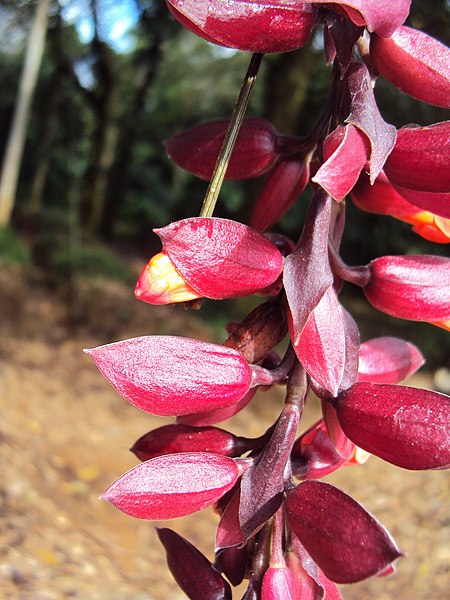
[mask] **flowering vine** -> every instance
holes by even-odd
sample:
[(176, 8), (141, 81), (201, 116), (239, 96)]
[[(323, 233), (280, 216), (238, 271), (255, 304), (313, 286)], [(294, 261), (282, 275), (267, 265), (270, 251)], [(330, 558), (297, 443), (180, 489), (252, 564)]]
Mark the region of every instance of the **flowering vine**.
[[(418, 348), (398, 338), (382, 337), (360, 342), (358, 326), (338, 298), (344, 281), (360, 287), (369, 303), (388, 315), (450, 329), (450, 259), (433, 255), (381, 256), (366, 265), (346, 265), (338, 252), (345, 225), (345, 199), (348, 195), (359, 209), (394, 217), (412, 225), (414, 233), (442, 245), (450, 241), (450, 182), (449, 178), (450, 122), (396, 129), (382, 119), (372, 91), (379, 74), (419, 101), (450, 108), (450, 51), (434, 38), (403, 25), (409, 11), (409, 0), (373, 1), (255, 0), (167, 0), (169, 10), (182, 25), (210, 42), (254, 53), (232, 119), (206, 123), (171, 137), (166, 149), (173, 162), (210, 183), (201, 214), (157, 229), (163, 249), (147, 263), (136, 285), (136, 298), (155, 305), (260, 294), (266, 299), (239, 323), (231, 325), (228, 338), (221, 345), (173, 336), (139, 337), (87, 350), (100, 371), (126, 400), (151, 414), (176, 417), (176, 422), (147, 432), (131, 448), (142, 462), (116, 480), (101, 496), (124, 512), (138, 518), (160, 520), (183, 516), (213, 505), (219, 514), (213, 563), (172, 529), (157, 529), (172, 574), (187, 596), (196, 600), (231, 598), (231, 586), (249, 580), (243, 599), (340, 599), (337, 583), (350, 583), (393, 571), (393, 564), (402, 554), (385, 528), (352, 497), (320, 479), (343, 466), (364, 463), (372, 454), (405, 469), (444, 469), (450, 465), (449, 398), (439, 392), (397, 385), (425, 362)], [(328, 100), (315, 127), (304, 137), (281, 134), (263, 118), (243, 118), (263, 53), (291, 51), (306, 44), (314, 27), (322, 27), (326, 62), (332, 64)], [(215, 425), (247, 407), (259, 386), (285, 385), (287, 397), (276, 422), (257, 439), (239, 437)], [(222, 180), (253, 178), (265, 174), (266, 180), (247, 225), (212, 216)], [(267, 231), (291, 206), (309, 183), (314, 192), (298, 242)], [(305, 401), (314, 394), (322, 404), (322, 418), (308, 430), (298, 433)], [(276, 346), (287, 337), (285, 356), (277, 356)]]

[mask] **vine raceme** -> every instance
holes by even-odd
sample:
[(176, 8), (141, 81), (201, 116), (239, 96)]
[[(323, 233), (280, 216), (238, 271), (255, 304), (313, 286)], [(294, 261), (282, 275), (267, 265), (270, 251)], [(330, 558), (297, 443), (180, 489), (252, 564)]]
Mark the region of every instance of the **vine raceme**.
[[(231, 587), (249, 580), (243, 599), (294, 598), (300, 600), (341, 598), (336, 583), (354, 583), (374, 575), (389, 574), (401, 553), (385, 528), (350, 495), (319, 479), (346, 465), (363, 464), (372, 454), (405, 469), (445, 469), (450, 465), (450, 397), (433, 391), (398, 385), (425, 362), (418, 347), (392, 336), (360, 341), (357, 324), (339, 300), (343, 282), (360, 287), (369, 303), (388, 315), (450, 329), (450, 259), (435, 255), (381, 256), (366, 265), (346, 265), (338, 252), (344, 231), (346, 196), (361, 210), (390, 216), (411, 224), (413, 233), (442, 245), (450, 242), (450, 121), (423, 127), (409, 125), (398, 130), (383, 120), (372, 92), (379, 75), (421, 102), (450, 107), (450, 50), (429, 35), (402, 25), (409, 14), (409, 0), (354, 0), (326, 2), (281, 0), (167, 0), (168, 9), (183, 26), (212, 43), (255, 53), (231, 120), (208, 122), (174, 136), (166, 143), (170, 159), (199, 178), (214, 180), (201, 213), (157, 230), (163, 248), (144, 268), (135, 288), (136, 298), (155, 305), (259, 294), (263, 302), (238, 324), (232, 324), (223, 345), (170, 336), (139, 337), (87, 350), (101, 372), (127, 401), (152, 414), (177, 417), (175, 422), (144, 434), (131, 449), (142, 462), (114, 482), (101, 496), (124, 512), (138, 518), (157, 520), (176, 518), (213, 505), (219, 515), (213, 563), (171, 529), (158, 529), (172, 575), (188, 597), (196, 600), (231, 599)], [(316, 126), (302, 137), (278, 132), (269, 121), (242, 117), (263, 53), (290, 51), (305, 45), (315, 27), (323, 33), (325, 61), (332, 64), (328, 99)], [(259, 386), (285, 385), (287, 398), (274, 425), (255, 439), (236, 436), (216, 425), (246, 407)], [(231, 180), (267, 176), (248, 225), (211, 216), (223, 175)], [(297, 242), (268, 231), (291, 206), (308, 184), (314, 192)], [(323, 418), (306, 431), (301, 431), (303, 405), (315, 395), (321, 403)], [(287, 338), (285, 356), (277, 356), (275, 346)]]

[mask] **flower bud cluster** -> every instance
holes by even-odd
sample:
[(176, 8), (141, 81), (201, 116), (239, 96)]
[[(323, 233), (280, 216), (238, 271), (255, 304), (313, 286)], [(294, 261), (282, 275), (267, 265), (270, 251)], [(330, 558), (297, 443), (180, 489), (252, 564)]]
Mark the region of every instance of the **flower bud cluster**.
[[(232, 180), (267, 176), (248, 225), (214, 217), (190, 217), (156, 230), (163, 250), (148, 261), (136, 285), (135, 297), (151, 304), (183, 303), (204, 298), (216, 300), (259, 294), (265, 300), (239, 323), (232, 323), (222, 345), (173, 336), (139, 337), (87, 350), (102, 374), (129, 403), (154, 415), (176, 417), (176, 421), (144, 434), (131, 449), (141, 462), (114, 482), (101, 496), (125, 513), (141, 519), (162, 520), (180, 517), (213, 505), (219, 515), (213, 563), (177, 533), (165, 528), (157, 530), (172, 574), (187, 596), (194, 599), (231, 598), (231, 588), (248, 579), (246, 598), (340, 599), (337, 583), (351, 583), (393, 571), (393, 564), (402, 554), (384, 527), (352, 497), (320, 479), (341, 467), (362, 465), (372, 454), (404, 469), (444, 469), (450, 465), (450, 398), (434, 391), (398, 385), (423, 365), (422, 353), (412, 343), (390, 336), (361, 341), (357, 324), (340, 300), (343, 281), (361, 288), (368, 302), (387, 315), (450, 329), (450, 259), (433, 255), (381, 256), (365, 265), (348, 266), (338, 253), (345, 225), (345, 197), (349, 195), (358, 208), (410, 222), (414, 232), (441, 245), (450, 241), (449, 121), (425, 127), (407, 126), (399, 130), (383, 120), (372, 91), (378, 74), (417, 99), (440, 106), (450, 106), (450, 51), (437, 40), (402, 25), (409, 12), (409, 0), (376, 3), (368, 0), (267, 2), (166, 0), (170, 11), (183, 26), (212, 43), (257, 53), (284, 52), (304, 46), (315, 26), (323, 27), (325, 59), (333, 63), (329, 99), (314, 129), (302, 138), (282, 134), (260, 117), (244, 120), (226, 176)], [(178, 165), (204, 180), (212, 177), (229, 121), (214, 121), (177, 134), (166, 143), (168, 154)], [(286, 386), (285, 401), (274, 424), (257, 438), (240, 437), (216, 425), (257, 400), (257, 390), (277, 385)], [(309, 183), (313, 192), (298, 242), (266, 231), (283, 216)], [(323, 416), (308, 430), (298, 432), (305, 401), (319, 401)], [(285, 354), (280, 357), (278, 344), (284, 340)]]

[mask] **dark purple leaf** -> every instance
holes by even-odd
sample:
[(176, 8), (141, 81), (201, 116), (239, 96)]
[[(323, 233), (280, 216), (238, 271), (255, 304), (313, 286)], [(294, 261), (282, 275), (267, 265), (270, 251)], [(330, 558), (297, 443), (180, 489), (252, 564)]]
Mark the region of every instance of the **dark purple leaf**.
[(356, 127), (350, 124), (336, 128), (324, 141), (324, 162), (311, 180), (319, 185), (336, 200), (340, 201), (349, 193), (356, 183), (368, 157), (369, 151), (368, 137)]
[(298, 344), (302, 332), (311, 313), (318, 304), (326, 291), (333, 284), (333, 277), (328, 258), (328, 239), (332, 198), (324, 196), (323, 192), (319, 192), (313, 198), (307, 214), (305, 225), (296, 251), (285, 258), (283, 280), (291, 316), (291, 338), (294, 344)]
[(437, 392), (404, 386), (359, 382), (341, 394), (336, 403), (337, 417), (344, 432), (357, 446), (385, 460), (403, 468), (417, 470), (447, 468), (450, 464), (450, 397)]
[[(326, 31), (329, 33), (337, 57), (341, 78), (343, 77), (350, 63), (352, 57), (354, 45), (362, 34), (362, 27), (354, 25), (351, 21), (336, 13), (330, 12), (325, 16)], [(328, 53), (327, 63), (329, 64), (332, 54)]]
[(401, 555), (392, 539), (382, 525), (355, 500), (340, 490), (326, 483), (315, 481), (305, 481), (288, 493), (285, 505), (288, 521), (294, 532), (311, 556), (329, 579), (338, 583), (353, 583), (367, 578), (383, 569)]
[(359, 63), (351, 63), (346, 75), (350, 97), (350, 103), (351, 111), (346, 120), (362, 131), (368, 138), (371, 146), (370, 163), (370, 179), (372, 184), (380, 172), (396, 141), (396, 128), (384, 121), (379, 112), (374, 96), (370, 76), (366, 67)]
[[(298, 344), (294, 344), (294, 348), (299, 360), (310, 376), (332, 395), (336, 396), (340, 388), (346, 366), (348, 351), (347, 347), (346, 318), (332, 286), (325, 293), (310, 315), (308, 320), (301, 334)], [(355, 360), (355, 382), (357, 364)], [(330, 340), (334, 341), (330, 345)]]
[(202, 452), (195, 452), (160, 456), (148, 461), (141, 463), (127, 472), (114, 482), (101, 496), (123, 512), (137, 518), (153, 520), (162, 520), (176, 518), (193, 513), (213, 504), (233, 487), (240, 474), (238, 467), (232, 458)]
[(168, 566), (174, 578), (179, 586), (188, 597), (193, 600), (231, 600), (232, 596), (230, 585), (212, 566), (206, 557), (189, 542), (177, 533), (167, 528), (157, 528), (157, 534), (166, 551)]
[(243, 581), (246, 571), (248, 556), (248, 551), (246, 546), (240, 547), (234, 546), (230, 547), (224, 548), (216, 554), (215, 567), (224, 574), (233, 586), (237, 586)]
[(257, 463), (249, 467), (243, 475), (241, 483), (241, 497), (239, 511), (240, 527), (246, 541), (276, 512), (281, 503), (284, 486), (284, 470), (289, 457), (299, 421), (299, 411), (297, 406), (287, 404), (284, 408), (276, 424), (272, 435)]
[(226, 506), (222, 514), (221, 519), (217, 528), (215, 545), (216, 551), (226, 548), (240, 545), (245, 541), (240, 526), (239, 517), (240, 495), (240, 488), (234, 494)]

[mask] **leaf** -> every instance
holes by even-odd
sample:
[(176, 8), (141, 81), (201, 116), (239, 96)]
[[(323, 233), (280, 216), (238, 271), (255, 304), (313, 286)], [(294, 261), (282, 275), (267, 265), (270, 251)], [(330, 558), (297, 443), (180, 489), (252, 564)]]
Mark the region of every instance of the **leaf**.
[(355, 500), (334, 486), (319, 481), (306, 481), (301, 483), (287, 495), (286, 510), (288, 521), (294, 532), (313, 559), (328, 578), (337, 583), (353, 583), (367, 578), (375, 574), (401, 555), (395, 544), (384, 527)]
[(314, 196), (309, 207), (303, 231), (296, 251), (286, 257), (283, 275), (283, 281), (291, 315), (290, 326), (291, 338), (294, 344), (298, 344), (302, 332), (311, 313), (318, 304), (326, 291), (333, 284), (333, 277), (329, 263), (328, 254), (328, 239), (332, 198), (326, 197), (320, 192)]
[(404, 386), (358, 382), (339, 396), (336, 404), (337, 416), (344, 432), (357, 446), (391, 463), (404, 468), (416, 470), (444, 468), (450, 465), (450, 398), (437, 392)]
[(344, 122), (352, 124), (364, 133), (369, 140), (371, 148), (370, 161), (370, 179), (372, 184), (380, 172), (387, 158), (394, 147), (396, 138), (396, 127), (385, 122), (379, 112), (374, 96), (371, 81), (367, 68), (361, 63), (351, 63), (346, 75), (349, 91), (351, 112)]
[[(337, 13), (330, 12), (324, 16), (326, 28), (324, 28), (325, 40), (325, 53), (327, 57), (327, 64), (331, 63), (335, 56), (337, 57), (341, 80), (343, 77), (351, 61), (355, 44), (362, 34), (362, 27), (354, 25), (352, 22)], [(331, 41), (332, 48), (328, 47)]]
[(193, 217), (172, 223), (163, 228), (155, 230), (161, 239), (164, 249), (185, 281), (205, 297), (219, 299), (249, 295), (265, 288), (276, 281), (283, 268), (283, 257), (274, 245), (258, 232), (238, 222), (226, 219)]
[(251, 383), (251, 371), (245, 360), (237, 351), (214, 344), (210, 344), (191, 339), (172, 336), (144, 336), (102, 346), (85, 351), (92, 357), (101, 373), (125, 399), (142, 410), (161, 416), (173, 416), (213, 410), (238, 403), (249, 391)]
[(222, 514), (216, 533), (216, 539), (215, 548), (216, 552), (226, 548), (238, 546), (243, 544), (244, 538), (240, 526), (239, 517), (240, 495), (240, 488), (234, 494), (226, 506)]
[(308, 6), (296, 0), (251, 0), (230, 0), (226, 2), (222, 0), (167, 0), (168, 7), (177, 20), (189, 30), (213, 43), (245, 51), (262, 53), (285, 52), (297, 49), (306, 43), (316, 20), (316, 11), (314, 6)]
[(189, 542), (174, 531), (167, 528), (157, 528), (157, 534), (166, 551), (168, 567), (177, 583), (186, 595), (193, 600), (231, 600), (232, 595), (230, 586), (212, 566), (207, 558)]
[(123, 512), (137, 518), (153, 520), (164, 520), (188, 515), (213, 504), (233, 487), (239, 476), (239, 470), (232, 458), (203, 452), (194, 452), (161, 456), (139, 464), (120, 477), (101, 495), (101, 499), (107, 500)]
[(417, 347), (409, 342), (393, 337), (381, 337), (374, 338), (363, 343), (360, 348), (359, 369), (358, 381), (369, 381), (373, 383), (383, 383), (394, 384), (399, 382), (415, 372), (423, 365), (425, 361), (423, 356)]
[(244, 579), (246, 572), (247, 563), (249, 559), (247, 546), (239, 547), (235, 546), (231, 547), (225, 548), (216, 553), (215, 567), (226, 576), (233, 586), (238, 586)]
[(240, 528), (245, 540), (252, 536), (276, 511), (281, 504), (284, 485), (284, 470), (289, 457), (299, 421), (299, 412), (297, 406), (286, 404), (275, 426), (273, 433), (262, 454), (256, 463), (248, 468), (242, 478), (239, 511)]
[(444, 321), (450, 318), (450, 259), (438, 256), (426, 255), (406, 255), (404, 256), (386, 256), (375, 259), (369, 264), (371, 277), (367, 286), (363, 288), (368, 301), (379, 310), (395, 317), (417, 321), (435, 322)]
[(324, 294), (318, 304), (311, 313), (298, 341), (294, 346), (297, 357), (308, 373), (312, 377), (333, 396), (337, 395), (344, 373), (346, 354), (346, 341), (344, 319), (337, 296), (334, 290), (331, 286)]
[(405, 93), (417, 99), (430, 104), (450, 109), (450, 49), (440, 42), (419, 30), (404, 26), (400, 26), (390, 38), (381, 38), (375, 34), (371, 36), (370, 45), (370, 58), (375, 69), (390, 82)]
[(331, 133), (324, 141), (324, 162), (311, 180), (318, 184), (337, 201), (341, 200), (349, 193), (356, 183), (368, 157), (369, 151), (369, 144), (366, 135), (351, 124), (344, 126), (340, 126)]
[[(202, 179), (210, 180), (229, 124), (229, 120), (218, 120), (193, 127), (177, 134), (165, 142), (166, 149), (170, 158), (179, 166)], [(252, 178), (262, 175), (272, 167), (278, 158), (276, 147), (277, 132), (269, 122), (261, 118), (254, 117), (245, 118), (240, 129), (226, 173), (225, 178), (232, 180)]]
[(384, 170), (390, 181), (396, 186), (413, 190), (438, 193), (450, 193), (450, 177), (448, 165), (450, 153), (450, 120), (424, 127), (404, 127), (398, 131), (395, 147), (385, 163)]

